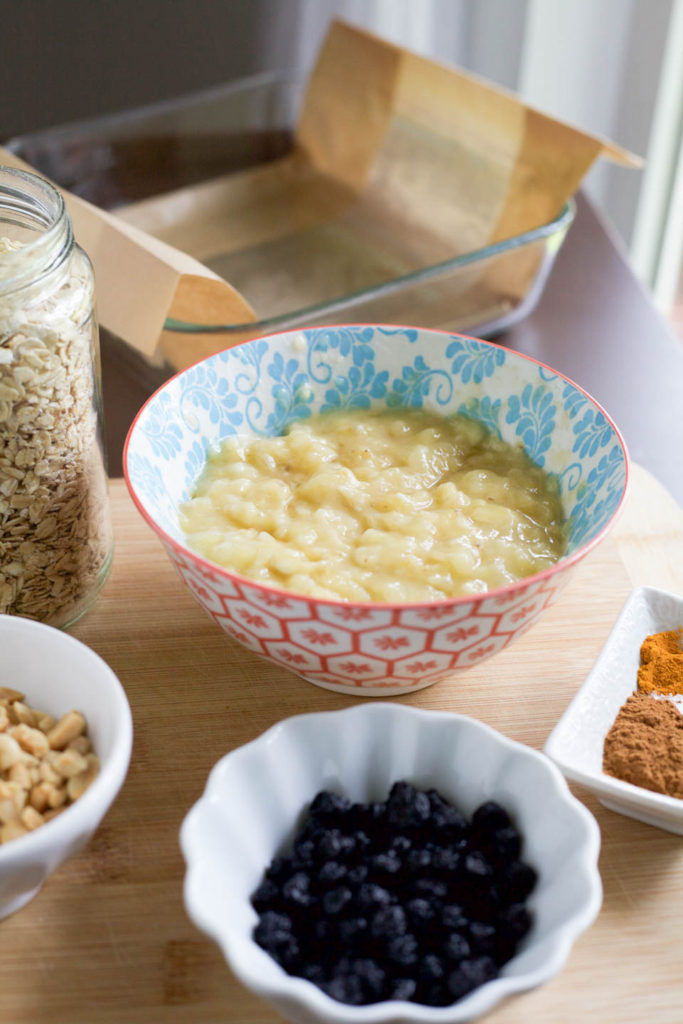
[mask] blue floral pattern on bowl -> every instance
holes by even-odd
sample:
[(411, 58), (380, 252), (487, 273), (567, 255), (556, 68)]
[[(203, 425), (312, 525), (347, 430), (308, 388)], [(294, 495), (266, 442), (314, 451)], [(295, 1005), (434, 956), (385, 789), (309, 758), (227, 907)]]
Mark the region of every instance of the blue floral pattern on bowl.
[(602, 411), (587, 395), (562, 376), (533, 361), (491, 343), (437, 332), (370, 326), (309, 329), (252, 341), (217, 354), (175, 377), (146, 404), (131, 434), (127, 451), (127, 476), (140, 502), (167, 534), (181, 542), (176, 509), (189, 495), (209, 449), (231, 433), (280, 434), (290, 422), (319, 412), (344, 408), (419, 407), (447, 414), (460, 413), (478, 419), (510, 444), (522, 443), (531, 458), (557, 478), (569, 527), (569, 554), (590, 542), (613, 516), (623, 496), (626, 480), (626, 456), (620, 436)]

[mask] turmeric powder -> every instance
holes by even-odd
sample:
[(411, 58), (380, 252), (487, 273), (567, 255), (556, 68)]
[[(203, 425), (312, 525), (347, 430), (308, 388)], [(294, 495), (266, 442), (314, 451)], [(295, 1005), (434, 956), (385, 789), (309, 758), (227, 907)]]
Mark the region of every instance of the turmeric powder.
[(683, 695), (683, 628), (674, 629), (650, 635), (642, 643), (640, 652), (641, 664), (637, 674), (638, 682), (638, 690), (644, 693), (678, 694)]

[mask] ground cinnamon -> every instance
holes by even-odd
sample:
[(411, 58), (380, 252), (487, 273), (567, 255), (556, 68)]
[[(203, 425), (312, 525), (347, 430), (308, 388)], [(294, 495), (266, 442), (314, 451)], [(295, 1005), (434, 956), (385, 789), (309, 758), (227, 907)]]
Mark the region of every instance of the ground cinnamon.
[(683, 799), (683, 716), (670, 700), (658, 699), (641, 692), (636, 692), (628, 698), (620, 710), (604, 741), (603, 768), (605, 773), (646, 789)]
[(642, 643), (640, 651), (641, 665), (638, 671), (638, 689), (645, 693), (683, 694), (683, 664), (682, 629), (678, 628), (650, 635)]

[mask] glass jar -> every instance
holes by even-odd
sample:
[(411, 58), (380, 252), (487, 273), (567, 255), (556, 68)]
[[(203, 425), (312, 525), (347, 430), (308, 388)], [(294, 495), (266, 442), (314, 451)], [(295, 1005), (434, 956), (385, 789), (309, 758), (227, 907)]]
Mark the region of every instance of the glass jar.
[(0, 166), (0, 613), (20, 615), (61, 627), (68, 626), (89, 609), (108, 574), (113, 550), (104, 452), (98, 332), (94, 307), (94, 281), (90, 261), (74, 240), (71, 222), (61, 195), (51, 184), (32, 174)]

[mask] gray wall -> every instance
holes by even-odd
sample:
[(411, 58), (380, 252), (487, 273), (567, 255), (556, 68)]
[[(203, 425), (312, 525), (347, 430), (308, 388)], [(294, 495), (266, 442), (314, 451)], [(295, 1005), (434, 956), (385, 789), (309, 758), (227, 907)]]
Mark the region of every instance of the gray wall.
[[(0, 139), (73, 120), (140, 105), (234, 79), (269, 67), (274, 55), (272, 40), (264, 43), (275, 10), (283, 14), (291, 0), (0, 0)], [(287, 34), (286, 22), (277, 18), (278, 30)]]

